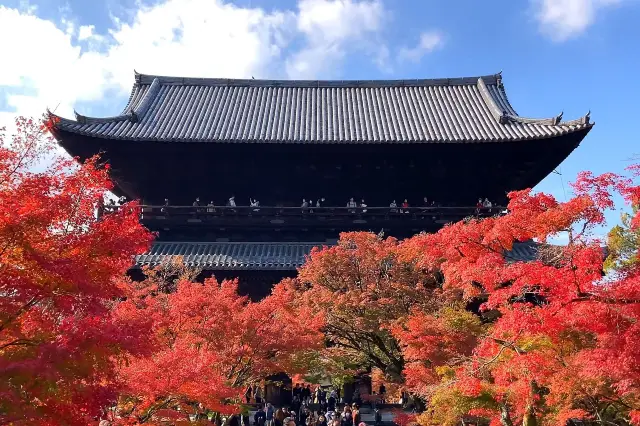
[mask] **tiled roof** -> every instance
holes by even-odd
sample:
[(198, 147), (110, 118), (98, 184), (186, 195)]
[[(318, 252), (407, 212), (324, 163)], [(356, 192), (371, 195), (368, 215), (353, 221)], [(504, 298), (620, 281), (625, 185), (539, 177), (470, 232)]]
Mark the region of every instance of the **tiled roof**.
[(521, 261), (526, 262), (532, 261), (538, 259), (538, 254), (541, 244), (531, 241), (525, 242), (514, 243), (512, 250), (505, 253), (504, 256), (508, 261), (515, 262)]
[(76, 114), (76, 120), (60, 119), (57, 125), (59, 130), (103, 138), (133, 140), (190, 142), (327, 143), (412, 143), (512, 141), (554, 137), (592, 127), (588, 115), (573, 121), (561, 122), (562, 114), (545, 120), (519, 117), (507, 99), (500, 75), (465, 78), (380, 81), (316, 81), (207, 79), (166, 77), (136, 74), (136, 80), (128, 103), (121, 115), (107, 118), (93, 118)]
[(186, 265), (218, 270), (242, 270), (253, 269), (261, 270), (265, 269), (274, 270), (294, 270), (304, 263), (306, 255), (310, 253), (313, 247), (324, 245), (320, 243), (272, 243), (250, 242), (246, 243), (226, 242), (155, 242), (148, 253), (136, 257), (136, 264), (140, 266), (147, 265), (154, 266), (166, 261), (175, 256), (181, 256)]
[[(155, 266), (169, 260), (175, 256), (182, 256), (183, 260), (187, 265), (212, 270), (294, 270), (303, 265), (305, 258), (311, 251), (313, 247), (321, 247), (328, 244), (324, 243), (291, 243), (233, 242), (155, 242), (148, 253), (136, 257), (136, 266)], [(538, 256), (537, 243), (527, 242), (514, 244), (513, 250), (504, 255), (509, 261), (534, 261)]]

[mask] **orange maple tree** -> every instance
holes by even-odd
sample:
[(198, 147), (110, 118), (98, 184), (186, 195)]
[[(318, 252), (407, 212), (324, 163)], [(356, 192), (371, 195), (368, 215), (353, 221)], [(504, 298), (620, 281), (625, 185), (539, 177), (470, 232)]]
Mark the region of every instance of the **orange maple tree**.
[(442, 287), (441, 274), (437, 271), (424, 268), (402, 250), (405, 243), (392, 237), (387, 238), (367, 232), (342, 233), (337, 245), (313, 250), (295, 279), (282, 282), (276, 288), (286, 287), (296, 295), (292, 305), (323, 317), (322, 330), (327, 343), (306, 366), (311, 377), (328, 376), (335, 382), (347, 380), (356, 374), (376, 372), (376, 385), (373, 390), (377, 392), (380, 383), (387, 383), (387, 396), (390, 402), (400, 395), (404, 378), (406, 356), (392, 331), (413, 313), (427, 315), (447, 316), (470, 324), (477, 320), (472, 313), (466, 311), (461, 292), (450, 291)]
[(146, 349), (135, 337), (139, 323), (117, 323), (110, 315), (115, 299), (125, 296), (127, 289), (119, 285), (120, 278), (131, 265), (132, 256), (147, 249), (152, 237), (139, 223), (135, 202), (96, 221), (95, 207), (111, 187), (107, 167), (101, 167), (96, 157), (80, 164), (70, 159), (53, 160), (52, 151), (54, 146), (47, 133), (49, 123), (19, 117), (16, 121), (16, 133), (7, 141), (4, 130), (0, 132), (0, 424), (83, 425), (100, 414), (101, 407), (115, 399), (119, 385), (114, 379), (113, 360), (125, 352), (135, 353)]

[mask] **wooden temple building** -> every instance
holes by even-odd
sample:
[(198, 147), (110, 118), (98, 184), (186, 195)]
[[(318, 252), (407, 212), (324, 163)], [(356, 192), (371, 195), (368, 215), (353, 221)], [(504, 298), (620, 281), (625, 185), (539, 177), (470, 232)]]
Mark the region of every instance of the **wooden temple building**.
[[(593, 126), (588, 114), (576, 120), (562, 121), (562, 115), (540, 119), (520, 117), (508, 101), (501, 74), (464, 78), (380, 81), (306, 81), (164, 77), (136, 73), (129, 101), (119, 116), (95, 118), (76, 114), (75, 120), (60, 118), (53, 133), (65, 151), (83, 160), (99, 152), (110, 163), (117, 194), (143, 201), (143, 224), (160, 234), (151, 251), (136, 258), (138, 265), (155, 265), (175, 255), (219, 278), (239, 277), (241, 289), (256, 298), (268, 293), (270, 285), (287, 276), (293, 276), (312, 247), (333, 244), (341, 231), (368, 230), (402, 238), (423, 231), (435, 231), (444, 224), (476, 213), (477, 198), (488, 198), (495, 206), (505, 204), (507, 191), (536, 186), (577, 147)], [(535, 256), (535, 244), (524, 243), (508, 255), (519, 261)], [(345, 208), (351, 197), (357, 204), (364, 200), (368, 208)], [(261, 205), (250, 207), (250, 199), (258, 199)], [(411, 208), (399, 209), (406, 198)], [(497, 214), (496, 207), (480, 214)], [(233, 195), (236, 206), (226, 205)], [(199, 196), (201, 207), (192, 207)], [(320, 209), (315, 207), (317, 200), (323, 198)], [(388, 207), (395, 199), (398, 209)], [(303, 199), (311, 204), (301, 208)]]

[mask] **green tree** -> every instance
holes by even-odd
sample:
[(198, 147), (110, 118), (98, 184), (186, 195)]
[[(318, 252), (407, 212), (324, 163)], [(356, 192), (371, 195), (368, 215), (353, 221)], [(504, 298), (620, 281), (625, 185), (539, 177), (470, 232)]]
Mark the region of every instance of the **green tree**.
[(605, 271), (608, 272), (622, 271), (627, 270), (640, 263), (640, 257), (639, 253), (640, 243), (640, 228), (633, 229), (631, 222), (633, 218), (638, 212), (640, 205), (636, 203), (632, 209), (632, 214), (624, 212), (621, 216), (621, 224), (612, 228), (608, 235), (607, 242), (608, 256), (604, 264)]

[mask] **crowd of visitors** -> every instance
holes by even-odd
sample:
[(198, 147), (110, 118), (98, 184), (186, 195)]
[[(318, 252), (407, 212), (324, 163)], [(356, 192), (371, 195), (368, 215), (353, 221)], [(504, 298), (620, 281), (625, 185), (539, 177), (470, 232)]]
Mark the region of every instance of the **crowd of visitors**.
[[(428, 199), (428, 197), (424, 197), (421, 204), (413, 207), (406, 198), (401, 203), (397, 203), (395, 199), (390, 202), (388, 210), (382, 209), (383, 212), (395, 214), (404, 214), (424, 212), (426, 213), (443, 206), (440, 204)], [(314, 201), (310, 199), (303, 199), (300, 207), (302, 214), (311, 214), (315, 211), (320, 213), (322, 208), (335, 208), (335, 206), (328, 205), (325, 198), (321, 197)], [(232, 195), (226, 202), (224, 211), (237, 212), (236, 208), (248, 208), (253, 212), (260, 212), (261, 208), (261, 204), (257, 199), (249, 197), (249, 205), (237, 205), (235, 197)], [(125, 197), (120, 197), (117, 201), (113, 199), (104, 202), (97, 206), (97, 217), (101, 217), (104, 213), (108, 213), (116, 211), (127, 201)], [(212, 200), (205, 204), (197, 196), (192, 204), (195, 209), (190, 214), (207, 213), (212, 214), (217, 212), (218, 207)], [(358, 214), (367, 213), (370, 207), (362, 197), (358, 203), (352, 196), (346, 204), (347, 211), (352, 214)], [(478, 214), (485, 212), (492, 213), (493, 203), (486, 198), (479, 198), (475, 206), (475, 213)], [(165, 198), (163, 204), (160, 208), (161, 213), (169, 215), (173, 207), (170, 203), (169, 199)], [(280, 208), (284, 206), (279, 205), (274, 207)], [(376, 210), (380, 211), (380, 207)]]
[[(441, 204), (424, 197), (421, 204), (412, 206), (406, 197), (401, 203), (397, 203), (394, 198), (389, 205), (389, 211), (392, 213), (410, 213), (412, 208), (427, 209), (442, 207)], [(303, 198), (301, 203), (300, 208), (303, 213), (313, 213), (314, 209), (330, 207), (336, 208), (326, 203), (326, 198), (322, 197), (315, 200)], [(369, 206), (362, 197), (359, 202), (352, 196), (345, 205), (350, 213), (367, 213)], [(256, 199), (249, 197), (249, 205), (237, 206), (235, 196), (232, 195), (226, 202), (225, 207), (249, 207), (256, 212), (260, 211), (260, 202)], [(202, 203), (198, 196), (191, 205), (201, 211), (205, 211), (211, 213), (216, 212), (217, 205), (212, 201), (206, 204)], [(480, 198), (475, 207), (479, 211), (484, 208), (490, 208), (494, 205), (486, 198)], [(164, 212), (168, 211), (170, 204), (169, 199), (165, 199), (161, 210)], [(283, 207), (281, 204), (274, 207)]]
[[(363, 422), (360, 410), (362, 402), (358, 389), (352, 396), (352, 404), (343, 403), (338, 389), (325, 389), (319, 386), (312, 390), (310, 385), (304, 385), (296, 384), (292, 389), (291, 404), (278, 408), (264, 401), (261, 386), (249, 387), (244, 394), (246, 404), (255, 403), (258, 407), (252, 418), (244, 417), (238, 420), (243, 424), (231, 426), (368, 426)], [(373, 424), (378, 425), (382, 424), (382, 416), (374, 402)], [(383, 384), (381, 386), (377, 401), (384, 403), (386, 391)]]

